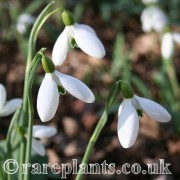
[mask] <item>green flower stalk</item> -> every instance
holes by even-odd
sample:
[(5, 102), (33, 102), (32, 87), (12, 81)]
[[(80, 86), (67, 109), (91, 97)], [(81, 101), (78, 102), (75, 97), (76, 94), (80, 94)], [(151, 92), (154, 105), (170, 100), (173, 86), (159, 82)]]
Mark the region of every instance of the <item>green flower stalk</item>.
[[(86, 164), (88, 163), (90, 156), (93, 150), (95, 144), (101, 132), (107, 121), (108, 115), (108, 113), (110, 109), (114, 103), (121, 91), (121, 86), (120, 81), (117, 81), (112, 87), (109, 93), (105, 107), (105, 108), (99, 121), (90, 139), (87, 147), (82, 161), (81, 164), (85, 163)], [(81, 168), (80, 168), (76, 177), (76, 180), (81, 180), (83, 175), (82, 170)]]

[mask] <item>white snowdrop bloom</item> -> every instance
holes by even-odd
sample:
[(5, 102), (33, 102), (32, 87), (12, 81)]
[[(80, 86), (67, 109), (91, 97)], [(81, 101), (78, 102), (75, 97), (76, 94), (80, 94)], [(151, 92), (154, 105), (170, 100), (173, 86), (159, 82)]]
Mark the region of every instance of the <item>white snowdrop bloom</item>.
[(172, 35), (174, 41), (178, 44), (180, 44), (180, 33), (176, 32), (173, 32)]
[(146, 4), (157, 3), (160, 1), (156, 0), (142, 0), (142, 3)]
[(55, 70), (54, 72), (50, 73), (46, 73), (39, 90), (37, 100), (37, 108), (40, 119), (44, 122), (48, 121), (53, 118), (56, 112), (58, 107), (60, 94), (58, 91), (58, 86), (62, 87), (71, 94), (75, 97), (87, 103), (93, 103), (95, 99), (94, 95), (91, 91), (84, 83), (77, 79), (73, 77), (59, 72)]
[(49, 138), (53, 136), (57, 133), (57, 130), (55, 128), (47, 126), (41, 125), (34, 125), (33, 128), (32, 137), (33, 135), (32, 142), (32, 149), (38, 154), (42, 156), (44, 156), (46, 151), (45, 150), (44, 146), (43, 145), (40, 141), (35, 139), (36, 138), (41, 139), (45, 138)]
[(159, 33), (160, 32), (162, 31), (164, 27), (168, 24), (168, 19), (165, 13), (159, 8), (155, 6), (150, 6), (146, 8), (145, 8), (142, 13), (141, 16), (142, 27), (143, 31), (147, 33), (148, 32), (152, 31), (153, 30)]
[(167, 59), (172, 57), (174, 48), (174, 43), (172, 33), (168, 32), (169, 33), (166, 33), (163, 35), (161, 47), (161, 53), (163, 57), (163, 58)]
[(22, 104), (22, 99), (18, 98), (15, 98), (8, 101), (6, 101), (6, 92), (5, 88), (1, 83), (0, 86), (0, 117), (4, 117), (10, 115), (15, 112), (20, 104)]
[(134, 95), (132, 98), (124, 99), (122, 103), (119, 108), (118, 115), (118, 137), (121, 144), (124, 148), (128, 148), (132, 146), (134, 143), (137, 137), (139, 128), (139, 120), (137, 111), (141, 112), (142, 111), (143, 111), (150, 117), (155, 120), (159, 122), (168, 122), (171, 118), (170, 114), (168, 113), (166, 109), (157, 103), (151, 100)]
[(62, 65), (67, 55), (69, 45), (71, 45), (73, 40), (75, 40), (75, 43), (77, 47), (78, 47), (87, 54), (91, 56), (96, 58), (100, 58), (104, 57), (105, 53), (105, 50), (103, 45), (99, 39), (96, 35), (94, 30), (89, 26), (82, 24), (74, 23), (73, 25), (67, 26), (65, 28), (56, 41), (53, 48), (52, 53), (52, 59), (55, 65)]
[(16, 26), (17, 30), (20, 34), (24, 34), (26, 32), (27, 28), (29, 25), (33, 25), (36, 19), (36, 18), (29, 14), (25, 13), (21, 14), (17, 19), (17, 23)]

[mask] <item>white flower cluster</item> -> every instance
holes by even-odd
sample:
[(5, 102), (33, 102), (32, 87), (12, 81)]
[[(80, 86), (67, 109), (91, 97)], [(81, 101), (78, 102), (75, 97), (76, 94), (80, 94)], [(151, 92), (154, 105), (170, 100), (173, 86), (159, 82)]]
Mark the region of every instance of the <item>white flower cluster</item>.
[[(95, 98), (93, 94), (89, 88), (82, 82), (74, 77), (61, 73), (53, 68), (52, 72), (48, 72), (43, 80), (38, 93), (37, 104), (37, 108), (40, 119), (44, 122), (48, 121), (53, 118), (58, 107), (58, 105), (60, 94), (58, 91), (58, 86), (62, 87), (75, 97), (83, 101), (83, 102), (90, 103), (94, 102)], [(70, 25), (66, 25), (65, 29), (59, 36), (53, 48), (52, 53), (52, 58), (53, 64), (58, 65), (62, 65), (67, 56), (69, 45), (71, 45), (71, 41), (74, 39), (75, 43), (87, 54), (96, 58), (102, 58), (105, 54), (105, 50), (103, 45), (97, 36), (94, 30), (89, 26), (82, 24), (73, 23)]]
[[(54, 116), (57, 110), (59, 102), (59, 97), (67, 91), (75, 97), (86, 103), (91, 103), (95, 101), (95, 96), (87, 86), (77, 78), (64, 74), (56, 70), (54, 65), (58, 66), (63, 64), (67, 56), (69, 46), (70, 47), (78, 47), (87, 54), (96, 58), (103, 58), (105, 54), (105, 50), (103, 45), (97, 36), (94, 30), (89, 26), (82, 24), (75, 23), (71, 18), (67, 12), (63, 14), (70, 17), (67, 22), (63, 31), (59, 36), (56, 41), (52, 51), (52, 61), (44, 56), (44, 60), (42, 56), (42, 63), (46, 73), (38, 92), (37, 101), (37, 109), (40, 119), (44, 122), (51, 120)], [(130, 98), (125, 97), (119, 108), (118, 115), (118, 137), (123, 147), (128, 148), (132, 146), (137, 138), (139, 126), (139, 121), (138, 112), (142, 113), (143, 111), (152, 118), (159, 122), (168, 122), (171, 118), (170, 114), (160, 105), (153, 101), (133, 95), (134, 96)], [(143, 29), (145, 32), (149, 32), (153, 29), (158, 32), (161, 32), (168, 22), (166, 15), (158, 7), (150, 6), (144, 10), (141, 16), (141, 20), (143, 24)], [(40, 155), (45, 156), (45, 148), (36, 138), (42, 139), (51, 137), (57, 133), (56, 128), (40, 125), (34, 125), (33, 130), (32, 149)], [(0, 116), (7, 116), (13, 113), (22, 102), (22, 99), (14, 99), (6, 102), (6, 92), (4, 86), (0, 84)], [(180, 35), (168, 33), (164, 35), (162, 45), (162, 53), (165, 57), (169, 57), (173, 48), (173, 41), (180, 41)], [(20, 33), (24, 33), (26, 29), (26, 24), (33, 24), (35, 20), (27, 15), (22, 15), (18, 20), (17, 28)], [(143, 0), (144, 4), (155, 3), (158, 1), (156, 0)], [(164, 45), (168, 43), (168, 47)]]

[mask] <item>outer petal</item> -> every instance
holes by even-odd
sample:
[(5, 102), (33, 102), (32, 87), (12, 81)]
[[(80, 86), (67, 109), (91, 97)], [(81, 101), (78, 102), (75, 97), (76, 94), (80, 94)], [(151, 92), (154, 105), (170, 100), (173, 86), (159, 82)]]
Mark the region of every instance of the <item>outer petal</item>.
[(57, 132), (56, 128), (51, 127), (42, 125), (34, 125), (33, 128), (33, 137), (38, 138), (48, 138), (54, 136)]
[(151, 31), (152, 29), (152, 22), (151, 13), (151, 9), (149, 8), (145, 8), (142, 13), (141, 16), (142, 27), (143, 31), (147, 33)]
[(104, 57), (105, 53), (105, 50), (103, 44), (101, 42), (94, 33), (90, 32), (88, 28), (88, 31), (86, 26), (84, 29), (84, 25), (75, 24), (71, 27), (73, 28), (74, 36), (75, 39), (78, 46), (86, 53), (91, 56), (96, 58), (100, 58)]
[(135, 95), (134, 97), (137, 99), (141, 107), (146, 113), (148, 115), (155, 120), (159, 122), (168, 122), (171, 118), (171, 117), (167, 110), (157, 103), (151, 100), (144, 98), (139, 97)]
[(53, 48), (52, 53), (52, 59), (55, 65), (62, 65), (64, 61), (66, 58), (68, 50), (68, 27), (66, 27), (62, 33), (60, 35), (56, 41)]
[(7, 116), (15, 112), (18, 107), (22, 102), (22, 99), (16, 98), (17, 99), (13, 99), (7, 102), (3, 108), (0, 112), (0, 116)]
[(40, 119), (44, 122), (48, 121), (53, 118), (57, 109), (59, 101), (59, 95), (57, 86), (55, 82), (54, 82), (51, 74), (47, 73), (45, 76), (45, 78), (43, 80), (38, 93), (37, 102), (37, 107), (38, 113), (40, 117)]
[(6, 92), (5, 88), (1, 83), (0, 86), (0, 112), (3, 107), (5, 103), (6, 99)]
[(171, 33), (165, 33), (163, 36), (161, 48), (161, 52), (163, 57), (168, 59), (169, 58), (173, 55), (174, 45), (173, 38)]
[(156, 32), (161, 32), (163, 29), (168, 23), (168, 19), (165, 13), (159, 8), (155, 6), (156, 7), (151, 7), (152, 9), (152, 15), (153, 27)]
[(139, 121), (137, 113), (135, 109), (132, 104), (130, 99), (124, 99), (122, 104), (119, 108), (118, 119), (118, 137), (122, 146), (125, 148), (127, 148), (131, 147), (134, 143), (137, 137), (139, 128)]
[(142, 28), (144, 32), (148, 33), (151, 32), (152, 28), (152, 23), (150, 18), (146, 19), (148, 20), (143, 20), (142, 24)]
[(63, 74), (57, 71), (55, 71), (55, 73), (59, 79), (61, 84), (62, 84), (65, 89), (71, 94), (77, 98), (87, 103), (91, 103), (94, 102), (95, 99), (94, 95), (88, 87), (83, 83), (79, 80), (71, 76)]
[(92, 28), (89, 26), (84, 24), (80, 24), (76, 23), (76, 25), (80, 25), (81, 27), (82, 28), (86, 30), (86, 31), (90, 31), (88, 32), (94, 35), (96, 35), (96, 33), (93, 28)]
[(41, 156), (45, 156), (46, 151), (45, 150), (44, 146), (38, 141), (36, 139), (32, 138), (32, 148), (35, 152)]

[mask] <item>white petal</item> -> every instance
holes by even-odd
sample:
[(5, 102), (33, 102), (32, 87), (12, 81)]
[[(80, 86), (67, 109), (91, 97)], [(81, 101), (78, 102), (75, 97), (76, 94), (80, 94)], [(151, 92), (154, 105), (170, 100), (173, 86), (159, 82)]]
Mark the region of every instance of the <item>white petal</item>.
[(76, 23), (76, 25), (80, 25), (81, 27), (82, 28), (86, 30), (87, 31), (88, 31), (94, 35), (96, 35), (96, 33), (93, 28), (92, 28), (89, 26), (84, 24), (80, 24)]
[(145, 112), (148, 115), (153, 119), (159, 122), (168, 122), (171, 118), (171, 117), (167, 110), (163, 107), (157, 103), (151, 100), (144, 98), (140, 98), (142, 97), (135, 96), (135, 97), (138, 101), (141, 107)]
[(27, 26), (26, 25), (21, 23), (17, 23), (16, 26), (17, 31), (21, 34), (24, 34), (26, 32), (27, 28)]
[(173, 38), (171, 33), (166, 33), (163, 35), (161, 47), (161, 52), (163, 57), (169, 59), (167, 58), (171, 58), (173, 54), (174, 46)]
[(22, 99), (16, 98), (17, 99), (13, 99), (9, 101), (6, 103), (5, 104), (5, 105), (0, 112), (0, 116), (7, 116), (15, 112), (20, 104), (22, 104)]
[(74, 37), (78, 46), (86, 53), (91, 56), (96, 58), (100, 58), (104, 57), (105, 53), (105, 50), (103, 44), (101, 42), (94, 33), (90, 32), (88, 28), (88, 31), (86, 26), (84, 29), (84, 25), (80, 25), (76, 23), (72, 26), (74, 34)]
[(176, 43), (180, 44), (180, 33), (175, 32), (175, 33), (172, 34), (173, 38), (173, 39)]
[(6, 99), (6, 92), (5, 88), (1, 83), (0, 85), (0, 111), (2, 109), (5, 103)]
[(33, 137), (38, 138), (48, 138), (54, 136), (57, 132), (56, 128), (51, 127), (42, 125), (34, 125), (33, 128)]
[(118, 123), (118, 137), (121, 144), (124, 148), (128, 148), (132, 146), (134, 143), (137, 137), (139, 128), (139, 121), (137, 113), (135, 109), (132, 104), (130, 99), (124, 99), (122, 104), (119, 108)]
[(34, 23), (36, 19), (35, 17), (27, 13), (24, 13), (20, 15), (17, 20), (19, 22), (17, 23), (27, 24), (25, 25), (30, 25)]
[(168, 19), (165, 13), (159, 8), (155, 6), (150, 8), (152, 9), (152, 15), (153, 27), (156, 32), (161, 32), (163, 29), (168, 23)]
[(32, 148), (35, 152), (41, 156), (45, 156), (46, 151), (45, 150), (44, 146), (38, 141), (36, 139), (32, 138)]
[(58, 106), (59, 100), (59, 95), (57, 86), (52, 77), (52, 74), (47, 73), (45, 76), (45, 78), (43, 80), (38, 93), (37, 102), (37, 107), (38, 113), (40, 117), (40, 119), (44, 122), (51, 120), (54, 116)]
[(64, 61), (66, 58), (68, 50), (69, 45), (68, 44), (68, 31), (67, 26), (64, 30), (59, 36), (54, 45), (52, 52), (52, 61), (53, 61), (55, 65), (62, 65)]
[(148, 20), (144, 20), (142, 23), (142, 28), (145, 33), (147, 33), (151, 32), (152, 28), (152, 23), (150, 19)]
[(152, 22), (151, 13), (151, 9), (147, 8), (145, 8), (142, 13), (141, 16), (142, 27), (143, 31), (147, 33), (151, 31), (152, 29)]
[(71, 94), (77, 98), (87, 103), (91, 103), (94, 102), (95, 98), (94, 95), (88, 87), (83, 83), (79, 80), (71, 76), (63, 74), (57, 71), (55, 71), (55, 73), (59, 79), (64, 88)]

